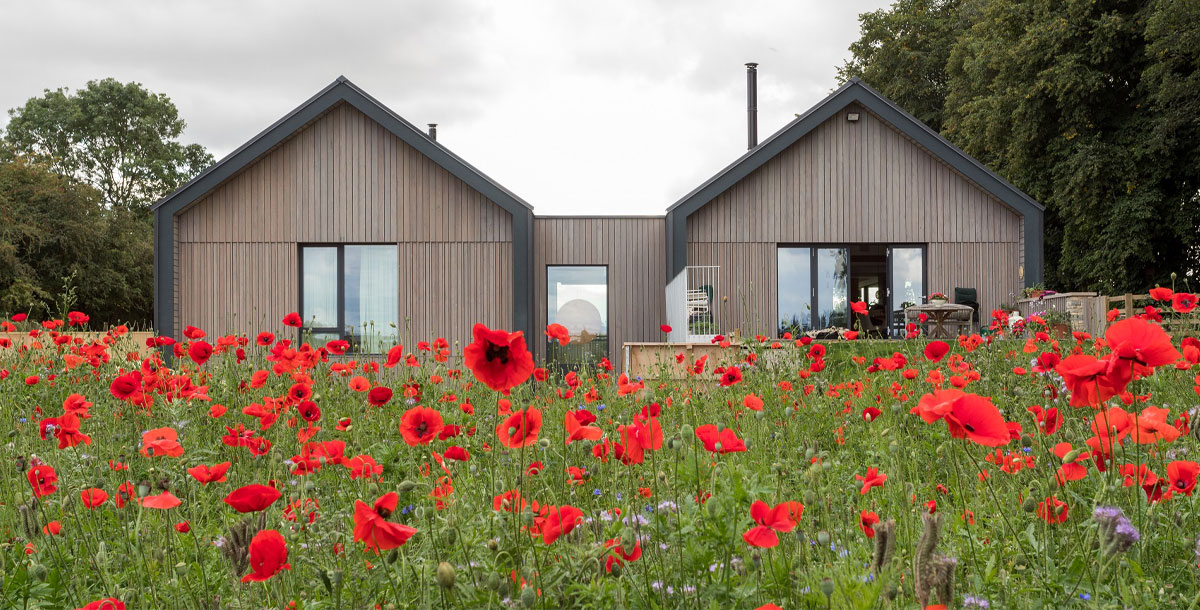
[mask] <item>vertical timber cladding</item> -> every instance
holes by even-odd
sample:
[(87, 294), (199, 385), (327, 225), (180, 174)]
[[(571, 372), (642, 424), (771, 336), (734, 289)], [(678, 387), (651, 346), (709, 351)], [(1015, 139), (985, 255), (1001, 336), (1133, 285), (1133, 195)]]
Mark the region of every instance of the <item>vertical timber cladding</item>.
[(399, 313), (402, 340), (412, 344), (442, 336), (453, 342), (468, 342), (475, 321), (503, 328), (512, 324), (512, 215), (350, 105), (339, 104), (177, 215), (176, 337), (186, 325), (198, 326), (212, 335), (284, 330), (279, 322), (286, 313), (299, 310), (299, 245), (313, 243), (393, 243), (398, 245)]
[[(689, 265), (721, 265), (719, 303), (725, 307), (723, 316), (726, 332), (774, 335), (778, 244), (846, 244), (850, 243), (927, 244), (928, 290), (950, 294), (955, 287), (977, 287), (983, 312), (989, 312), (1003, 302), (1014, 302), (1022, 287), (1019, 271), (1023, 260), (1022, 217), (858, 103), (840, 111), (687, 218), (687, 260)], [(860, 113), (857, 123), (845, 120), (849, 112)]]
[(548, 303), (546, 268), (550, 265), (606, 265), (608, 285), (609, 358), (619, 369), (623, 342), (660, 341), (663, 337), (660, 327), (666, 320), (664, 288), (667, 284), (665, 255), (666, 251), (665, 223), (662, 217), (534, 217), (534, 335), (528, 341), (539, 362), (545, 360), (547, 339), (542, 332), (547, 324)]

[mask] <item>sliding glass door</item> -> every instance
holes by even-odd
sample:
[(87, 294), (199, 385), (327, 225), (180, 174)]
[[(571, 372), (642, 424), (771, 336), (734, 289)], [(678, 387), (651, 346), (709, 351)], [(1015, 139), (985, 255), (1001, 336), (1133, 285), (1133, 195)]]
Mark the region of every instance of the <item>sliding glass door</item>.
[(912, 305), (923, 303), (926, 295), (924, 248), (920, 246), (893, 246), (888, 249), (889, 279), (889, 296), (892, 305), (889, 309), (890, 321), (893, 336), (904, 336), (905, 319), (904, 310)]

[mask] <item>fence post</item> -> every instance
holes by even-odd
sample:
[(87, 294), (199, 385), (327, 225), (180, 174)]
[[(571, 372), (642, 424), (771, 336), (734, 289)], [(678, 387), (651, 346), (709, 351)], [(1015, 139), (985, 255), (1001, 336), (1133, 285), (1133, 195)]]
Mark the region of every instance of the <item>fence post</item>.
[(1133, 294), (1127, 293), (1124, 298), (1125, 300), (1125, 315), (1127, 319), (1133, 317)]

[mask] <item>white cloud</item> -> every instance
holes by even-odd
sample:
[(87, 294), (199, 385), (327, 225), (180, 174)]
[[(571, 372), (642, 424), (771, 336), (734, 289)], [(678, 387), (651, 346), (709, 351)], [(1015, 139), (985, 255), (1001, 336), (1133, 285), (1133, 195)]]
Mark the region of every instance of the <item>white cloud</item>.
[(745, 61), (759, 61), (759, 133), (764, 138), (826, 95), (835, 86), (835, 74), (858, 32), (857, 14), (887, 5), (886, 0), (780, 2), (711, 0), (618, 2), (445, 0), (434, 2), (269, 2), (260, 0), (206, 3), (114, 2), (35, 2), (8, 7), (0, 29), (0, 54), (9, 59), (0, 68), (0, 108), (13, 108), (47, 88), (83, 86), (87, 80), (111, 76), (124, 81), (135, 80), (172, 98), (189, 124), (184, 141), (202, 143), (220, 158), (342, 74), (414, 124), (439, 123), (439, 141), (534, 205), (539, 214), (657, 214), (745, 151)]

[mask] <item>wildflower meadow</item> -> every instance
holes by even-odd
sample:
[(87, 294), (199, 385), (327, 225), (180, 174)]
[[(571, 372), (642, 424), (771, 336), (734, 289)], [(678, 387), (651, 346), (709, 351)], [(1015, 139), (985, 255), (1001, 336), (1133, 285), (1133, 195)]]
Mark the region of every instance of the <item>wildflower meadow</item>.
[(1196, 608), (1200, 598), (1197, 406), (1200, 402), (1200, 341), (1163, 323), (1189, 314), (1196, 298), (1159, 290), (1160, 310), (1112, 322), (1103, 335), (1055, 334), (1035, 316), (1011, 326), (998, 311), (989, 330), (951, 340), (866, 340), (849, 331), (833, 342), (793, 336), (717, 338), (720, 357), (677, 357), (639, 378), (620, 373), (609, 360), (541, 368), (530, 353), (533, 341), (571, 341), (559, 327), (533, 337), (478, 325), (468, 346), (419, 336), (376, 357), (358, 356), (344, 340), (311, 345), (298, 315), (281, 312), (278, 331), (243, 337), (190, 327), (178, 339), (136, 336), (123, 327), (91, 332), (84, 312), (42, 322), (15, 315), (0, 322), (0, 411), (6, 426), (0, 486), (0, 607), (29, 609), (262, 608)]

